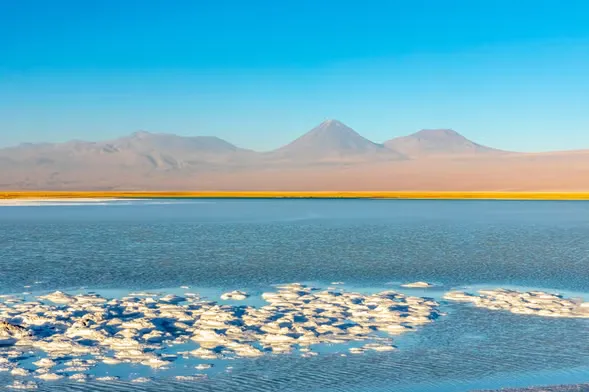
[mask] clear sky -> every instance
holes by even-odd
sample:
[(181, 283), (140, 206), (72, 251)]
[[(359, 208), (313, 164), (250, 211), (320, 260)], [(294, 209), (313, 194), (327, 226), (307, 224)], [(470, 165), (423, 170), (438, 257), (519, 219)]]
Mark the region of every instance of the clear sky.
[(376, 143), (425, 128), (452, 128), (475, 141), (501, 148), (524, 151), (589, 148), (589, 0), (271, 0), (0, 0), (0, 146), (23, 142), (109, 139), (142, 130), (190, 135), (216, 135), (243, 147), (263, 150), (279, 147), (327, 118), (339, 119)]

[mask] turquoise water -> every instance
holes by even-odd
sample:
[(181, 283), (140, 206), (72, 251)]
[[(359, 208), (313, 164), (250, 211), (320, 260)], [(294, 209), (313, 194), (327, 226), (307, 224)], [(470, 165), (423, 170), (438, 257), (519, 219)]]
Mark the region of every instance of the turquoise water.
[[(204, 201), (150, 201), (116, 202), (93, 206), (0, 207), (0, 293), (43, 292), (51, 290), (92, 290), (110, 294), (139, 290), (161, 290), (169, 293), (184, 286), (213, 297), (225, 290), (241, 289), (255, 294), (270, 290), (273, 284), (300, 281), (328, 287), (331, 281), (344, 281), (346, 288), (364, 292), (396, 287), (404, 281), (426, 280), (438, 284), (437, 289), (411, 293), (437, 297), (451, 288), (487, 286), (531, 287), (585, 296), (589, 294), (589, 202), (500, 201), (312, 200), (212, 200)], [(181, 362), (168, 371), (149, 373), (158, 380), (148, 384), (114, 383), (46, 383), (42, 390), (95, 390), (376, 391), (462, 391), (510, 386), (589, 381), (589, 321), (576, 319), (550, 319), (490, 311), (461, 304), (442, 303), (443, 309), (448, 315), (396, 341), (399, 351), (343, 357), (329, 350), (314, 358), (284, 356), (232, 361), (230, 370), (220, 363), (205, 381), (181, 383), (170, 378), (188, 371)], [(129, 371), (145, 375), (145, 370), (130, 366)], [(0, 373), (0, 386), (8, 376)]]

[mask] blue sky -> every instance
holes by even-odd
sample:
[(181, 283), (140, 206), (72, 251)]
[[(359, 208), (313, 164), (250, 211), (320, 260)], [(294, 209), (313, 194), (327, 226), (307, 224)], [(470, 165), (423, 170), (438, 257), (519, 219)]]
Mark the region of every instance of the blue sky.
[(379, 142), (425, 128), (453, 128), (473, 140), (496, 147), (524, 151), (589, 148), (589, 2), (585, 0), (368, 0), (364, 1), (304, 0), (290, 1), (190, 0), (6, 0), (0, 1), (0, 146), (35, 141), (97, 140), (112, 138), (142, 130), (190, 135), (216, 135), (243, 147), (266, 150), (288, 142), (327, 118), (337, 118), (372, 140)]

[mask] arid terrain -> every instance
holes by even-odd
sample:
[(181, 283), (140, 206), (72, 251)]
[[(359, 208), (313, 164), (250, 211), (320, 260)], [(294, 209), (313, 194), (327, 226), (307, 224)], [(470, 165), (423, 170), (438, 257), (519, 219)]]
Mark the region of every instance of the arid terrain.
[(530, 153), (508, 152), (477, 144), (451, 129), (424, 130), (380, 144), (372, 142), (337, 120), (327, 120), (289, 144), (270, 152), (258, 152), (240, 148), (219, 138), (207, 136), (188, 137), (139, 131), (119, 139), (95, 142), (78, 141), (56, 144), (25, 144), (0, 150), (0, 189), (9, 190), (142, 190), (297, 191), (506, 191), (589, 191), (589, 150)]

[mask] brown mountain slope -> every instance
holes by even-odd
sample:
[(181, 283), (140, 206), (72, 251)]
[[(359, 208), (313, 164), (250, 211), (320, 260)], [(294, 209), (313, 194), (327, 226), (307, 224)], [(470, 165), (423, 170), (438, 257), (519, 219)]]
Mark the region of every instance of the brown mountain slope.
[(336, 120), (327, 120), (292, 142), (267, 154), (268, 158), (284, 160), (297, 163), (320, 162), (348, 162), (387, 159), (395, 160), (404, 159), (402, 155), (392, 150), (368, 140), (344, 124)]
[(413, 158), (440, 156), (459, 156), (489, 154), (497, 154), (504, 153), (503, 151), (484, 146), (471, 141), (454, 130), (444, 129), (433, 129), (431, 130), (422, 130), (411, 135), (402, 137), (395, 138), (384, 143), (386, 147), (399, 152)]

